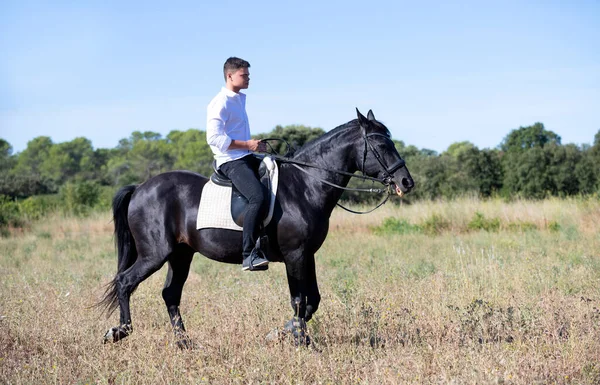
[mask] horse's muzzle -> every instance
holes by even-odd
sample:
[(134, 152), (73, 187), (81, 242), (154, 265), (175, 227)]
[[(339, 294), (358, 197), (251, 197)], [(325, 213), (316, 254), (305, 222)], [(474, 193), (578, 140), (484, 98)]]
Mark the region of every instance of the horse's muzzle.
[(395, 182), (395, 190), (397, 195), (401, 197), (412, 189), (414, 185), (414, 183), (411, 179), (404, 177), (403, 177), (400, 182), (399, 184)]

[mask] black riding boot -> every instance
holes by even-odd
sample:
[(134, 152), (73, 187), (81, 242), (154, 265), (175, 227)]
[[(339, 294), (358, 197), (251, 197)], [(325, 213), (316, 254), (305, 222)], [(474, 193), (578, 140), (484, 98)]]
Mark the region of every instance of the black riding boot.
[(259, 237), (257, 241), (254, 249), (248, 254), (244, 254), (243, 259), (242, 270), (256, 271), (267, 270), (269, 262), (261, 248), (261, 238)]

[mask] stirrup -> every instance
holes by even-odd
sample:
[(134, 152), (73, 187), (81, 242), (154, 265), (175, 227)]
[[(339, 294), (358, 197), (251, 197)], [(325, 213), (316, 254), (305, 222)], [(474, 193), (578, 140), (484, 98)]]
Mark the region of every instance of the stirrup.
[(243, 261), (242, 267), (242, 271), (250, 270), (251, 271), (256, 271), (267, 270), (269, 262), (262, 251), (257, 247), (252, 250), (251, 254), (245, 257)]

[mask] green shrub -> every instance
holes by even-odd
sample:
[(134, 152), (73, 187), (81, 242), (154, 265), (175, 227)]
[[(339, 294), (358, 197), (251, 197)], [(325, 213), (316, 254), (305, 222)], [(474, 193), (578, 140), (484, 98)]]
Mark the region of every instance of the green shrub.
[(7, 227), (13, 226), (20, 226), (23, 222), (21, 217), (18, 203), (13, 200), (7, 196), (4, 195), (0, 195), (0, 230), (4, 236)]
[(559, 232), (561, 229), (561, 227), (559, 223), (555, 221), (550, 221), (547, 225), (548, 230), (552, 231), (553, 232)]
[(517, 232), (523, 232), (537, 230), (538, 228), (536, 224), (531, 222), (521, 221), (517, 222), (515, 222), (509, 223), (508, 228), (509, 230)]
[(485, 218), (483, 214), (479, 212), (475, 212), (473, 219), (468, 223), (468, 230), (483, 230), (489, 232), (494, 232), (499, 230), (500, 226), (500, 220), (497, 218), (493, 218), (489, 219)]
[(409, 223), (403, 219), (399, 219), (392, 217), (387, 217), (380, 226), (373, 228), (374, 233), (378, 235), (399, 234), (417, 233), (421, 231), (420, 227)]
[(89, 213), (91, 209), (95, 207), (99, 203), (100, 193), (100, 186), (95, 182), (84, 181), (77, 183), (68, 183), (63, 186), (60, 191), (60, 195), (66, 212), (78, 215), (85, 215)]
[(451, 225), (451, 223), (439, 215), (433, 214), (422, 223), (420, 227), (424, 233), (431, 235), (441, 234), (440, 233), (449, 229)]
[(35, 220), (41, 218), (54, 211), (60, 206), (60, 196), (56, 195), (50, 195), (32, 196), (20, 202), (19, 203), (21, 214), (29, 220)]
[(96, 208), (107, 211), (110, 211), (112, 206), (112, 200), (116, 192), (116, 188), (111, 186), (99, 186), (99, 192), (98, 201), (94, 208)]

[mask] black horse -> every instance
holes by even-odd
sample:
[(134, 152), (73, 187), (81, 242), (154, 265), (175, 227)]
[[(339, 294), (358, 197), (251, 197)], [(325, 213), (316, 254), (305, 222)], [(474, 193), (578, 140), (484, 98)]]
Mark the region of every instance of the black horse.
[[(329, 218), (352, 174), (357, 171), (380, 181), (400, 196), (410, 191), (414, 184), (409, 172), (391, 140), (389, 130), (375, 118), (371, 110), (365, 118), (357, 109), (358, 118), (336, 128), (299, 149), (290, 161), (281, 163), (276, 207), (271, 222), (265, 229), (269, 239), (268, 260), (285, 263), (294, 316), (285, 327), (296, 335), (303, 335), (306, 323), (318, 309), (320, 299), (315, 270), (315, 254), (323, 243), (328, 232)], [(126, 186), (118, 191), (113, 200), (113, 210), (118, 257), (118, 272), (109, 285), (101, 303), (109, 313), (120, 307), (120, 325), (110, 329), (104, 336), (104, 342), (121, 340), (133, 331), (130, 310), (130, 296), (139, 284), (168, 262), (168, 272), (162, 294), (179, 346), (186, 347), (189, 343), (179, 310), (183, 287), (188, 275), (193, 254), (197, 252), (215, 261), (236, 264), (242, 263), (242, 232), (222, 229), (195, 229), (200, 198), (207, 178), (195, 173), (183, 171), (174, 171), (158, 175), (137, 186)]]

